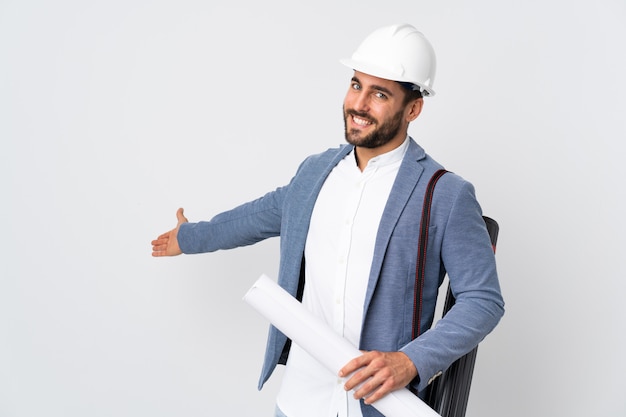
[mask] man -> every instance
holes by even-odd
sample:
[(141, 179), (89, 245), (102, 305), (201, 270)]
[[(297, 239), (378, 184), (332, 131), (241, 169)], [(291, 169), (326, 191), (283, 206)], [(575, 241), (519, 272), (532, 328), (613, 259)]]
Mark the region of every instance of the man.
[[(350, 59), (341, 62), (355, 70), (344, 102), (345, 139), (349, 144), (306, 158), (289, 184), (205, 222), (189, 223), (180, 208), (177, 213), (178, 225), (152, 242), (154, 257), (206, 252), (252, 244), (275, 235), (282, 239), (278, 284), (303, 302), (304, 306), (322, 318), (337, 332), (364, 352), (347, 364), (334, 376), (272, 326), (259, 386), (260, 389), (278, 363), (287, 364), (277, 402), (277, 416), (302, 417), (381, 416), (370, 404), (392, 391), (407, 386), (421, 391), (456, 359), (475, 347), (497, 324), (504, 311), (491, 245), (471, 183), (449, 172), (440, 179), (433, 199), (428, 234), (428, 251), (421, 299), (414, 301), (419, 228), (426, 184), (441, 166), (408, 136), (408, 126), (421, 112), (425, 96), (431, 96), (436, 60), (431, 46), (421, 33), (410, 25), (395, 25), (378, 29), (367, 37)], [(438, 288), (447, 272), (457, 302), (451, 311), (431, 330)], [(416, 306), (422, 310), (418, 337), (413, 340), (413, 313)]]

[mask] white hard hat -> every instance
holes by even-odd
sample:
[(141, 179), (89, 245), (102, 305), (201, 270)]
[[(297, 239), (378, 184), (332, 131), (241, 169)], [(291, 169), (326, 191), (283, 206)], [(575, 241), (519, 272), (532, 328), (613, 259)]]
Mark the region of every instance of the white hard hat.
[(414, 84), (414, 89), (418, 89), (426, 96), (432, 96), (436, 93), (432, 90), (436, 69), (436, 59), (433, 47), (420, 31), (408, 24), (400, 24), (379, 28), (367, 36), (350, 58), (340, 60), (341, 63), (357, 71), (381, 78)]

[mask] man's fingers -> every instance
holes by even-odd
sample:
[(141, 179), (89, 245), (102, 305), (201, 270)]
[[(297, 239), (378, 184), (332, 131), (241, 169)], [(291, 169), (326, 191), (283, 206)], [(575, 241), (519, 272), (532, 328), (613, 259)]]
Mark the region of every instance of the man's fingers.
[(363, 398), (366, 404), (370, 404), (381, 398), (394, 389), (393, 379), (386, 378), (379, 373), (375, 373), (369, 377), (359, 386), (358, 386), (354, 393), (354, 398), (358, 399)]
[(151, 243), (153, 246), (161, 244), (168, 241), (168, 233), (165, 234), (161, 235), (156, 239), (151, 241)]
[(156, 240), (159, 241), (159, 240), (168, 239), (169, 237), (170, 232), (166, 232), (158, 236)]
[(154, 240), (156, 241), (152, 241), (152, 256), (162, 256), (166, 254), (167, 246), (168, 245), (161, 240)]
[(375, 373), (370, 366), (371, 361), (369, 352), (353, 359), (349, 362), (340, 370), (339, 375), (341, 377), (345, 377), (352, 374), (344, 386), (347, 391), (351, 390), (360, 385), (373, 375)]
[(179, 224), (183, 223), (188, 222), (188, 220), (184, 215), (184, 208), (179, 208), (176, 213), (176, 215), (178, 223)]
[(153, 242), (153, 251), (162, 251), (166, 249), (167, 248), (167, 244), (164, 244), (160, 242)]
[(385, 386), (388, 384), (379, 385), (361, 396), (355, 392), (355, 398), (363, 398), (365, 404), (369, 405), (377, 401), (393, 390)]
[(163, 235), (159, 237), (151, 242), (151, 245), (154, 247), (152, 248), (161, 247), (166, 247), (169, 240), (167, 235)]
[(187, 218), (184, 215), (184, 208), (179, 208), (176, 213), (178, 223), (176, 228), (160, 235), (156, 239), (151, 241), (152, 249), (152, 256), (156, 257), (165, 256), (175, 256), (181, 254), (180, 248), (178, 247), (177, 234), (180, 224), (188, 222)]
[(352, 373), (361, 368), (369, 363), (369, 360), (366, 359), (367, 352), (365, 352), (361, 355), (349, 361), (339, 372), (339, 377), (344, 377)]
[(363, 398), (367, 404), (371, 404), (384, 396), (389, 392), (407, 385), (417, 374), (415, 367), (408, 357), (404, 353), (398, 352), (386, 352), (370, 351), (348, 362), (340, 371), (339, 375), (342, 377), (352, 374), (346, 382), (344, 388), (348, 391), (355, 389), (354, 396), (356, 399)]

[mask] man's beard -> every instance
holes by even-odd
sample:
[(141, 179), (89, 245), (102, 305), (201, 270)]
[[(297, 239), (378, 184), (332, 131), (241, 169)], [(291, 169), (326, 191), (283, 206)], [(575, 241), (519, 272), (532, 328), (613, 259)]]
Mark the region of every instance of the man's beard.
[[(391, 141), (398, 133), (402, 127), (403, 110), (397, 112), (392, 118), (378, 126), (378, 121), (367, 114), (353, 110), (344, 110), (344, 122), (345, 138), (347, 142), (353, 145), (365, 148), (376, 148), (384, 145)], [(371, 133), (365, 136), (361, 136), (361, 133), (356, 129), (348, 130), (348, 117), (355, 116), (369, 121), (373, 123), (377, 126)]]

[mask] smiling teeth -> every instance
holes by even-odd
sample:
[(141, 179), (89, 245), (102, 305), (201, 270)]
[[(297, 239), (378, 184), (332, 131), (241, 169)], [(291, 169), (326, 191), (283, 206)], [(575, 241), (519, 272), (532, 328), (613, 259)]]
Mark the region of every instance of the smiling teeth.
[(359, 118), (355, 116), (353, 116), (353, 120), (355, 124), (362, 126), (366, 126), (371, 124), (372, 123), (364, 119)]

